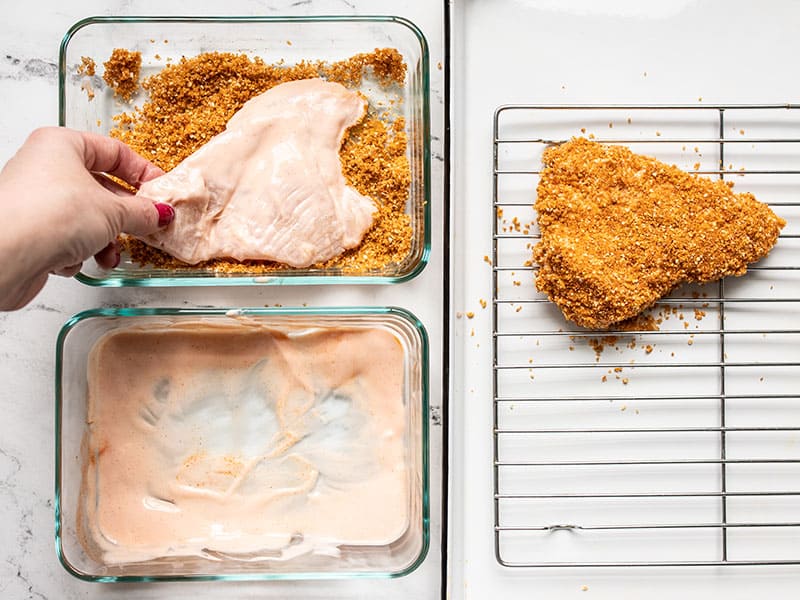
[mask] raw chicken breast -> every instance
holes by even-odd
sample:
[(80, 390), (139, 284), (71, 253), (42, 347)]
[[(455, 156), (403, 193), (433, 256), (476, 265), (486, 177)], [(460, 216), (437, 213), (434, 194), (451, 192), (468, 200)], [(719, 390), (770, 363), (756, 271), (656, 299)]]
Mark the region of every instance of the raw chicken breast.
[(226, 129), (168, 173), (142, 185), (138, 193), (153, 200), (170, 204), (175, 208), (175, 220), (165, 229), (140, 239), (190, 264), (218, 257), (277, 261), (295, 267), (305, 267), (330, 259), (359, 244), (372, 223), (376, 208), (372, 200), (346, 184), (338, 153), (347, 128), (362, 120), (366, 110), (366, 101), (358, 94), (338, 84), (317, 79), (307, 79), (281, 84), (248, 101), (228, 122)]

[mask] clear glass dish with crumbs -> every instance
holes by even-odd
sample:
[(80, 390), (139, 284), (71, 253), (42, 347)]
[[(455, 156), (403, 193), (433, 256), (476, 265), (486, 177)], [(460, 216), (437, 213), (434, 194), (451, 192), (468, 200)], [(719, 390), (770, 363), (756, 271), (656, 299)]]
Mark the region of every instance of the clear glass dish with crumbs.
[(211, 580), (394, 577), (410, 573), (423, 561), (429, 544), (428, 405), (428, 350), (425, 329), (413, 315), (398, 308), (316, 309), (95, 309), (78, 314), (63, 326), (57, 342), (56, 385), (56, 546), (60, 561), (71, 574), (89, 581)]
[(88, 260), (77, 278), (93, 286), (145, 286), (398, 283), (415, 277), (427, 264), (430, 250), (430, 161), (429, 56), (426, 38), (411, 21), (393, 16), (332, 16), (328, 17), (91, 17), (73, 25), (62, 40), (59, 58), (59, 122), (61, 126), (118, 137), (167, 171), (219, 132), (227, 120), (246, 100), (280, 82), (317, 77), (342, 84), (366, 97), (368, 107), (364, 119), (349, 129), (339, 154), (347, 183), (375, 203), (374, 222), (358, 244), (333, 257), (301, 268), (263, 260), (232, 259), (222, 256), (189, 264), (135, 238), (124, 238), (120, 266), (106, 272)]

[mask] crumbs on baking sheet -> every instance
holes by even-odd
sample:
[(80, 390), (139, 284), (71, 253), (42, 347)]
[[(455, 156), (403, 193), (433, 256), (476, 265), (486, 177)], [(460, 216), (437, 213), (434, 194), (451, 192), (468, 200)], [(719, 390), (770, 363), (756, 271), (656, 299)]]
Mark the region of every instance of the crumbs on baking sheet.
[[(116, 126), (109, 132), (167, 172), (224, 129), (229, 119), (251, 98), (279, 84), (295, 80), (320, 77), (356, 88), (370, 71), (382, 86), (388, 87), (405, 81), (407, 67), (397, 49), (384, 48), (333, 63), (303, 61), (294, 65), (270, 64), (257, 57), (231, 53), (209, 52), (165, 66), (162, 71), (145, 79), (141, 85), (149, 96), (142, 106), (115, 116)], [(370, 109), (362, 121), (350, 128), (340, 150), (343, 174), (350, 185), (375, 201), (377, 209), (372, 228), (366, 233), (360, 245), (326, 262), (313, 265), (309, 270), (339, 270), (350, 273), (377, 271), (403, 262), (409, 256), (413, 235), (412, 219), (405, 211), (411, 183), (411, 172), (406, 152), (408, 144), (404, 118), (398, 117), (393, 120)], [(127, 236), (121, 242), (135, 263), (171, 269), (204, 269), (232, 274), (289, 270), (290, 266), (270, 261), (215, 259), (190, 266), (161, 251)]]

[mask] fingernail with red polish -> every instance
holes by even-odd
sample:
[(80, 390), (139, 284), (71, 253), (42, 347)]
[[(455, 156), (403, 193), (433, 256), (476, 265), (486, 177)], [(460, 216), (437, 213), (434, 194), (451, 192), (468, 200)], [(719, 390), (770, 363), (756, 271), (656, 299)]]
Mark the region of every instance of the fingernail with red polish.
[(173, 207), (167, 204), (163, 203), (154, 203), (159, 215), (158, 226), (160, 227), (164, 227), (168, 225), (173, 221), (175, 214)]

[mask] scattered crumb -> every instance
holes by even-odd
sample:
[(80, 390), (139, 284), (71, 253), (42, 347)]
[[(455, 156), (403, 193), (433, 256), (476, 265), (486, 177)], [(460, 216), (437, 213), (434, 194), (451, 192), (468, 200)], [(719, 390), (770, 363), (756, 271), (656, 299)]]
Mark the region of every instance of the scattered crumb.
[(88, 101), (92, 101), (95, 97), (95, 92), (90, 80), (88, 78), (81, 82), (81, 90), (85, 91), (87, 95)]
[[(627, 410), (627, 406), (626, 405), (622, 405), (620, 408), (621, 411), (623, 412)], [(623, 383), (627, 383), (627, 379), (623, 379)]]
[(292, 46), (292, 44), (291, 40), (286, 40), (286, 45), (288, 46)]
[(462, 318), (463, 314), (462, 312), (458, 311), (456, 313), (456, 318), (458, 319)]
[(442, 62), (441, 61), (437, 62), (437, 66), (436, 64), (438, 70), (442, 70)]
[(475, 331), (473, 327), (470, 332), (470, 336), (473, 337), (474, 337), (475, 333)]
[(694, 170), (698, 170), (700, 168), (701, 164), (702, 163), (696, 162), (693, 166)]
[(78, 75), (82, 75), (84, 76), (91, 77), (95, 76), (96, 72), (96, 63), (91, 57), (83, 56), (81, 58), (81, 64), (78, 66), (77, 71)]
[(586, 133), (586, 129), (585, 127), (580, 129), (581, 133), (585, 134)]
[(628, 117), (627, 119), (627, 123), (630, 124), (632, 123), (632, 121), (631, 117)]
[(512, 281), (513, 286), (517, 286), (517, 287), (521, 286), (521, 282), (517, 280), (513, 280), (515, 281)]
[(130, 51), (120, 48), (115, 48), (107, 61), (103, 63), (105, 69), (102, 80), (113, 90), (114, 96), (118, 97), (127, 102), (139, 88), (139, 81), (141, 65), (141, 53), (137, 51)]
[(698, 102), (702, 102), (703, 99), (701, 95), (699, 98), (698, 96)]
[(744, 129), (740, 129), (739, 131), (740, 135), (744, 135), (745, 134), (745, 130)]
[(598, 360), (603, 352), (606, 346), (612, 346), (617, 343), (618, 339), (617, 336), (610, 335), (599, 338), (586, 338), (588, 344), (594, 351)]
[(84, 79), (81, 83), (81, 90), (85, 91), (90, 102), (95, 98), (95, 92), (92, 84), (91, 79), (96, 73), (96, 66), (95, 62), (92, 58), (83, 56), (81, 59), (81, 63), (77, 69), (77, 74), (83, 76)]
[(656, 131), (655, 134), (657, 136), (661, 136), (661, 132), (660, 131)]
[(520, 305), (515, 308), (515, 312), (519, 313), (522, 309), (522, 306)]
[(489, 257), (488, 255), (484, 255), (483, 260), (485, 262), (491, 266), (492, 265), (492, 261)]
[(609, 128), (613, 128), (613, 123), (611, 122), (609, 122), (608, 126)]
[(624, 331), (658, 331), (659, 329), (656, 319), (650, 314), (641, 313), (616, 324), (615, 328)]
[(586, 585), (582, 585), (581, 587), (581, 591), (585, 591), (584, 592), (589, 590), (589, 587)]
[(465, 314), (468, 319), (470, 319), (474, 318), (475, 315), (473, 311), (469, 311), (465, 313)]
[(479, 302), (482, 308), (485, 309), (487, 306), (487, 302), (486, 300), (481, 298), (480, 300), (479, 298)]
[(102, 123), (101, 119), (97, 119), (96, 122), (97, 127), (100, 127)]
[(604, 375), (601, 377), (601, 381), (603, 382), (607, 382), (607, 377), (608, 376)]
[[(622, 379), (622, 383), (626, 385), (629, 383), (629, 377), (628, 379), (627, 377)], [(625, 407), (623, 406), (622, 410), (625, 410)]]

